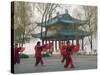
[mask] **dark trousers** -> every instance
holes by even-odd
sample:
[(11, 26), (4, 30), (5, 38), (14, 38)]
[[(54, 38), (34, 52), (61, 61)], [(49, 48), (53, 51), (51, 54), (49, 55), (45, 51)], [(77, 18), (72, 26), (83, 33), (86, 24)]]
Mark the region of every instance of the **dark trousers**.
[(62, 54), (62, 58), (61, 62), (63, 63), (66, 59), (66, 55)]
[(70, 65), (71, 68), (75, 68), (74, 67), (73, 61), (71, 56), (67, 56), (66, 58), (66, 62), (64, 66), (66, 68), (68, 68)]
[(36, 61), (35, 66), (39, 66), (38, 65), (40, 62), (42, 66), (44, 63), (42, 57), (43, 56), (36, 56)]
[(20, 64), (20, 55), (18, 54), (16, 54), (14, 58), (14, 64)]

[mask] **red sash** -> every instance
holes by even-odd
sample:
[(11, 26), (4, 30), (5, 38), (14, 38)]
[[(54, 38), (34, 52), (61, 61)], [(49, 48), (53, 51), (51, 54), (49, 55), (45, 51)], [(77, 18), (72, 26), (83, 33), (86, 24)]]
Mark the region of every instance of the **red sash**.
[(52, 43), (48, 44), (42, 49), (47, 52), (48, 50), (52, 48)]
[(73, 48), (72, 46), (72, 51), (74, 52), (78, 52), (80, 49), (80, 45), (79, 44), (75, 45)]

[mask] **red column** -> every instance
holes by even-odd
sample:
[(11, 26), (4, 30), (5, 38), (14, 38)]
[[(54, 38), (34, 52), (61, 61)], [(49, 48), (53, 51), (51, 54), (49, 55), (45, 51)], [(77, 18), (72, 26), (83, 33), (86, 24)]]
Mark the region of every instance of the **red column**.
[(42, 40), (42, 45), (44, 45), (44, 40)]
[(57, 41), (55, 39), (55, 47), (57, 53)]
[[(48, 41), (49, 43), (50, 46), (50, 40)], [(49, 51), (50, 53), (50, 48)]]
[(64, 45), (66, 45), (65, 39), (64, 41)]
[(82, 37), (82, 50), (84, 50), (84, 39)]
[(47, 44), (47, 40), (46, 39), (45, 44)]
[(53, 44), (52, 50), (54, 53), (54, 41), (52, 39), (52, 46)]
[(59, 46), (60, 48), (60, 42), (62, 41), (58, 41), (58, 45), (59, 43), (58, 48), (60, 52)]
[(72, 40), (72, 44), (74, 44), (74, 40)]

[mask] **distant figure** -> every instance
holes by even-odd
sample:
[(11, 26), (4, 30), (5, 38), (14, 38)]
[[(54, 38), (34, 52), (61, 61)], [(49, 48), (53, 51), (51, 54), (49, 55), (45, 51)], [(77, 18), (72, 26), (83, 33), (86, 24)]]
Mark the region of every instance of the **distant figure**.
[(63, 42), (60, 42), (60, 46), (59, 47), (62, 58), (61, 62), (63, 63), (65, 61), (66, 57), (66, 47)]
[(45, 48), (45, 45), (41, 45), (40, 41), (38, 41), (35, 47), (35, 55), (36, 61), (35, 66), (39, 66), (38, 65), (40, 62), (43, 67), (44, 63), (43, 61), (41, 51), (42, 53), (44, 46)]
[(72, 50), (72, 46), (70, 45), (70, 41), (67, 41), (66, 54), (66, 62), (64, 66), (65, 68), (69, 68), (67, 67), (71, 66), (69, 67), (74, 68), (75, 66), (74, 67), (73, 61), (71, 56)]
[(14, 64), (20, 64), (20, 56), (19, 51), (20, 53), (21, 48), (18, 47), (18, 44), (15, 44), (14, 53)]

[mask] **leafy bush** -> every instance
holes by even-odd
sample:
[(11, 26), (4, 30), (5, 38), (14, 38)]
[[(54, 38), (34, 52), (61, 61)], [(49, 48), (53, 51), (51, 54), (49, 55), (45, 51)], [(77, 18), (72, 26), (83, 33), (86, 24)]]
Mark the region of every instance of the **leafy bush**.
[(48, 53), (44, 54), (41, 55), (44, 57), (50, 57), (50, 54)]
[(20, 54), (20, 58), (28, 58), (30, 57), (26, 54)]

